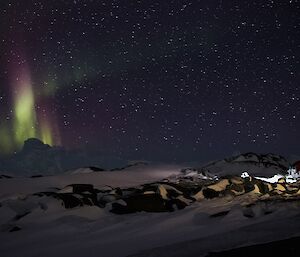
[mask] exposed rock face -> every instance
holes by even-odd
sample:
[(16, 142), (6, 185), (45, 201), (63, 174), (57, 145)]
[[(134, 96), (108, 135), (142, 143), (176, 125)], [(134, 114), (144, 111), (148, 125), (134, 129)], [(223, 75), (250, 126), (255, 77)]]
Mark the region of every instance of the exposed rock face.
[(9, 158), (4, 160), (1, 165), (3, 170), (6, 170), (10, 173), (17, 174), (21, 173), (23, 175), (29, 176), (45, 174), (51, 174), (58, 173), (63, 171), (63, 161), (65, 158), (65, 152), (63, 148), (59, 147), (52, 147), (35, 138), (30, 138), (25, 141), (22, 150), (17, 153)]
[(35, 196), (42, 197), (52, 197), (61, 201), (61, 205), (66, 208), (68, 209), (86, 205), (92, 206), (94, 205), (98, 205), (97, 198), (97, 194), (98, 190), (94, 189), (93, 185), (87, 184), (74, 184), (67, 186), (64, 188), (55, 192), (41, 192), (34, 194)]
[[(226, 176), (216, 180), (209, 180), (205, 182), (194, 183), (189, 180), (185, 182), (181, 179), (176, 182), (166, 181), (166, 180), (154, 183), (146, 184), (137, 187), (129, 188), (114, 188), (107, 186), (100, 188), (96, 188), (91, 184), (72, 184), (60, 189), (53, 188), (53, 191), (45, 192), (38, 192), (21, 199), (16, 199), (1, 203), (1, 206), (17, 206), (18, 204), (27, 206), (26, 201), (29, 201), (28, 207), (25, 211), (18, 213), (14, 220), (19, 220), (31, 213), (33, 209), (38, 208), (47, 209), (48, 202), (52, 199), (57, 200), (57, 204), (63, 208), (79, 208), (83, 206), (96, 206), (100, 208), (106, 208), (113, 213), (118, 214), (125, 214), (139, 212), (170, 212), (182, 209), (198, 201), (206, 201), (215, 198), (223, 198), (230, 201), (237, 197), (244, 197), (254, 204), (258, 202), (273, 200), (300, 200), (300, 181), (293, 183), (286, 183), (284, 178), (280, 179), (277, 183), (270, 183), (251, 177), (242, 178), (237, 176)], [(257, 210), (249, 206), (244, 208), (244, 216), (250, 218), (256, 215)], [(227, 215), (227, 213), (216, 213), (212, 218)], [(270, 210), (264, 208), (258, 212), (266, 213)]]
[(49, 150), (51, 148), (48, 144), (44, 144), (43, 142), (36, 138), (28, 138), (24, 143), (24, 145), (22, 151), (24, 153), (29, 153), (35, 151), (42, 151)]

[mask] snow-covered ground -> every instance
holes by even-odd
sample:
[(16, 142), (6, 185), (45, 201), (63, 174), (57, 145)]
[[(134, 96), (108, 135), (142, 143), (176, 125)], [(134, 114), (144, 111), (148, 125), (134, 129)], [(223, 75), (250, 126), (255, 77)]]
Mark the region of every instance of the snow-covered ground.
[(111, 213), (109, 209), (110, 205), (104, 208), (86, 205), (69, 209), (65, 209), (57, 199), (32, 195), (37, 192), (42, 192), (61, 189), (70, 184), (91, 184), (98, 189), (106, 186), (126, 188), (162, 180), (167, 177), (176, 178), (180, 175), (181, 166), (151, 166), (133, 167), (122, 171), (106, 172), (91, 172), (84, 170), (73, 172), (69, 172), (63, 175), (35, 178), (20, 178), (0, 179), (0, 257), (75, 257), (117, 257), (134, 256), (138, 257), (162, 256), (195, 257), (203, 256), (212, 251), (219, 251), (249, 245), (300, 236), (300, 203), (299, 199), (258, 201), (253, 204), (254, 194), (245, 194), (234, 197), (219, 197), (197, 201), (183, 209), (171, 212), (161, 212), (157, 213), (141, 212), (120, 215)]
[(160, 180), (171, 175), (178, 175), (183, 166), (177, 165), (150, 165), (148, 166), (139, 166), (126, 169), (126, 171), (114, 171), (92, 172), (88, 168), (76, 170), (72, 172), (67, 172), (60, 175), (33, 178), (27, 178), (21, 177), (17, 178), (0, 180), (0, 199), (9, 195), (12, 195), (16, 193), (21, 194), (28, 194), (46, 190), (55, 187), (61, 188), (73, 183), (92, 184), (96, 187), (101, 187), (107, 185), (114, 187), (125, 187), (136, 186), (141, 184)]

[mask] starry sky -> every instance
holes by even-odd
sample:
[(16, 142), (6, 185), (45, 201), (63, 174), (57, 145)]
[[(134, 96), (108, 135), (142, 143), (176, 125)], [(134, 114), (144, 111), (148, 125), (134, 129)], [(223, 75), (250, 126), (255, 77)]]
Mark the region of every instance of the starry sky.
[(24, 140), (30, 137), (36, 137), (51, 145), (61, 145), (68, 149), (84, 149), (91, 152), (101, 151), (122, 158), (177, 161), (203, 160), (229, 156), (235, 153), (252, 151), (280, 153), (286, 155), (299, 154), (300, 106), (299, 64), (300, 32), (300, 4), (298, 0), (258, 1), (201, 0), (195, 1), (115, 1), (77, 0), (71, 1), (24, 0), (20, 1), (0, 1), (0, 150), (2, 154), (11, 153), (21, 148)]

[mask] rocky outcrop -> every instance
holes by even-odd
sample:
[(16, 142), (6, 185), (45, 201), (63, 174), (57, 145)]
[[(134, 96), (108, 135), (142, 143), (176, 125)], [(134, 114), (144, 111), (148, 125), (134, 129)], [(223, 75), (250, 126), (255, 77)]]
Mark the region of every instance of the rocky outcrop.
[(50, 146), (35, 138), (30, 138), (25, 141), (22, 149), (15, 154), (1, 157), (0, 162), (0, 169), (11, 174), (18, 176), (47, 175), (52, 175), (79, 169), (83, 167), (90, 167), (86, 169), (92, 172), (99, 172), (105, 170), (99, 167), (111, 167), (117, 165), (123, 165), (129, 162), (103, 153), (98, 153), (88, 152), (88, 150), (67, 150), (59, 146)]
[[(47, 209), (47, 198), (55, 199), (60, 206), (67, 209), (78, 208), (85, 206), (96, 206), (100, 208), (104, 208), (115, 214), (125, 214), (139, 212), (170, 212), (182, 209), (196, 202), (203, 201), (208, 201), (215, 198), (226, 198), (226, 201), (231, 201), (237, 197), (245, 197), (254, 203), (258, 201), (279, 200), (287, 200), (300, 199), (300, 182), (292, 183), (287, 183), (284, 178), (279, 179), (277, 183), (270, 183), (251, 177), (226, 176), (216, 180), (209, 180), (196, 183), (189, 180), (185, 181), (182, 178), (176, 182), (167, 180), (142, 185), (137, 187), (125, 188), (114, 188), (107, 186), (100, 188), (96, 188), (91, 184), (72, 184), (60, 189), (54, 189), (48, 192), (38, 192), (21, 199), (10, 200), (9, 205), (14, 202), (13, 206), (18, 205), (18, 201), (23, 203), (29, 201), (35, 197), (34, 204), (27, 204), (31, 207), (22, 212), (18, 213), (14, 220), (21, 219), (30, 213), (33, 208), (38, 208)], [(245, 208), (244, 213), (245, 218), (253, 216), (253, 209), (249, 208)], [(211, 217), (220, 217), (226, 215), (226, 213), (217, 213)], [(2, 205), (6, 205), (5, 201)], [(42, 200), (35, 199), (39, 198)]]

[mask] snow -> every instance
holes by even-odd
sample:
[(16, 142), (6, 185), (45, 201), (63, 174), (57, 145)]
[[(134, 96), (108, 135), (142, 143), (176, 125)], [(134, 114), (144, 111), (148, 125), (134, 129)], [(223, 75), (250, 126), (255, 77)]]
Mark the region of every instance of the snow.
[(177, 165), (148, 165), (150, 166), (134, 167), (119, 171), (89, 172), (85, 172), (74, 174), (64, 174), (60, 175), (35, 178), (24, 178), (2, 179), (0, 181), (0, 201), (4, 196), (6, 197), (11, 196), (16, 194), (16, 187), (19, 194), (31, 194), (36, 192), (40, 192), (54, 188), (63, 188), (68, 185), (77, 183), (86, 184), (93, 184), (95, 187), (100, 188), (107, 185), (114, 187), (129, 187), (151, 182), (158, 181), (166, 177), (179, 175), (183, 166)]
[[(238, 202), (228, 203), (217, 200), (196, 204), (183, 210), (171, 213), (141, 213), (123, 216), (115, 216), (96, 207), (86, 207), (62, 212), (54, 211), (48, 215), (46, 220), (40, 211), (25, 217), (21, 224), (24, 229), (16, 233), (0, 233), (1, 244), (0, 249), (3, 257), (10, 256), (18, 256), (21, 252), (23, 257), (78, 256), (100, 256), (104, 257), (117, 256), (121, 257), (130, 255), (139, 256), (192, 256), (191, 251), (197, 250), (198, 256), (212, 249), (222, 249), (242, 244), (261, 242), (278, 238), (284, 238), (295, 235), (299, 235), (300, 223), (299, 217), (296, 213), (300, 210), (291, 206), (285, 211), (280, 210), (276, 213), (265, 216), (260, 216), (256, 219), (250, 219), (243, 216)], [(211, 214), (230, 209), (232, 209), (227, 216), (219, 218), (209, 218)], [(271, 232), (271, 223), (278, 230), (278, 234)], [(159, 255), (152, 252), (157, 253), (156, 247), (159, 247)], [(183, 248), (186, 255), (182, 255)]]
[(274, 175), (275, 176), (269, 178), (259, 177), (255, 177), (255, 178), (266, 182), (273, 183), (277, 183), (279, 179), (284, 178), (284, 176), (278, 174)]
[[(180, 177), (182, 167), (177, 165), (150, 166), (132, 167), (122, 171), (106, 172), (79, 172), (47, 177), (33, 178), (16, 178), (0, 180), (0, 200), (2, 205), (0, 209), (0, 249), (1, 257), (19, 256), (26, 257), (74, 257), (117, 257), (136, 256), (134, 257), (167, 256), (182, 257), (203, 256), (210, 251), (223, 250), (245, 245), (261, 243), (300, 235), (299, 201), (283, 202), (260, 202), (253, 206), (248, 206), (251, 201), (251, 196), (238, 196), (234, 198), (217, 198), (209, 200), (203, 200), (203, 195), (196, 195), (202, 201), (196, 202), (182, 210), (164, 213), (147, 213), (143, 212), (123, 215), (117, 215), (109, 212), (109, 204), (105, 209), (94, 206), (86, 206), (70, 209), (64, 209), (58, 200), (47, 197), (28, 196), (36, 192), (50, 191), (55, 188), (67, 193), (73, 192), (69, 184), (80, 183), (92, 184), (98, 188), (123, 187), (133, 187), (146, 183), (159, 181), (168, 177)], [(166, 189), (177, 191), (169, 185), (162, 187), (157, 183), (157, 189), (167, 199)], [(226, 180), (220, 179), (213, 188), (219, 191), (226, 186)], [(15, 226), (19, 226), (22, 230), (14, 232), (7, 232)], [(25, 214), (20, 220), (15, 220), (16, 214)], [(245, 212), (252, 214), (252, 218), (246, 217)], [(126, 205), (125, 201), (119, 200), (120, 204)]]
[[(268, 178), (264, 177), (258, 177), (256, 176), (255, 178), (266, 182), (273, 183), (277, 183), (280, 179), (284, 178), (287, 183), (293, 183), (297, 182), (298, 179), (300, 179), (300, 174), (293, 168), (291, 168), (287, 170), (287, 174), (283, 175), (279, 174), (277, 174), (273, 176)], [(249, 173), (247, 172), (243, 172), (241, 175), (242, 178), (250, 177)]]

